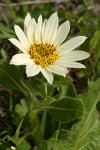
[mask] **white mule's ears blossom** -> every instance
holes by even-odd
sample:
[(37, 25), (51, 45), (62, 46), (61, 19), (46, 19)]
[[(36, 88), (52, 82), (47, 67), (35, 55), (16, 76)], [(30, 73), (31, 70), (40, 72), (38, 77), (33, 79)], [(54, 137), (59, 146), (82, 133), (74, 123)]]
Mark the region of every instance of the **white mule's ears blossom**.
[(13, 44), (19, 49), (20, 49), (22, 53), (17, 54), (13, 56), (10, 62), (10, 64), (19, 65), (26, 65), (26, 71), (27, 77), (31, 77), (36, 75), (40, 73), (40, 71), (50, 84), (52, 84), (53, 80), (53, 73), (64, 76), (65, 77), (68, 72), (68, 68), (84, 68), (86, 67), (82, 64), (75, 61), (77, 61), (85, 59), (89, 57), (89, 53), (83, 51), (77, 50), (73, 50), (75, 49), (81, 45), (86, 39), (86, 37), (84, 36), (79, 36), (71, 39), (65, 42), (64, 42), (68, 34), (70, 29), (70, 25), (69, 21), (65, 21), (64, 23), (59, 26), (59, 22), (57, 13), (55, 12), (56, 13), (52, 14), (48, 20), (46, 18), (43, 22), (42, 16), (40, 14), (37, 23), (33, 17), (32, 19), (30, 15), (29, 12), (25, 18), (24, 25), (24, 31), (17, 25), (14, 26), (15, 32), (17, 36), (18, 40), (15, 38), (8, 39)]

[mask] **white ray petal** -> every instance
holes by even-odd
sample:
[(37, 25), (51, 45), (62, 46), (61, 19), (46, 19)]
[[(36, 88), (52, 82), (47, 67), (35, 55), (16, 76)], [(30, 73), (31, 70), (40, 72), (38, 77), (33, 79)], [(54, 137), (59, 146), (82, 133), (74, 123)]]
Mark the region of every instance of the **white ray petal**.
[(70, 30), (70, 23), (71, 22), (67, 21), (65, 22), (58, 27), (60, 28), (58, 28), (56, 37), (54, 41), (54, 44), (58, 46), (59, 45), (65, 40)]
[(87, 37), (83, 36), (80, 36), (73, 38), (64, 43), (58, 47), (57, 51), (60, 53), (66, 53), (75, 49), (79, 46), (85, 41)]
[(53, 81), (53, 74), (45, 69), (45, 68), (40, 67), (41, 72), (46, 79), (51, 85)]
[(32, 59), (29, 58), (31, 57), (27, 54), (19, 53), (21, 54), (17, 54), (13, 56), (10, 62), (10, 64), (19, 65), (25, 65), (29, 64), (34, 63)]
[(41, 43), (42, 33), (42, 16), (40, 15), (38, 19), (38, 22), (36, 30), (35, 37), (36, 42)]
[(19, 49), (23, 52), (26, 53), (27, 53), (27, 51), (18, 40), (14, 38), (10, 38), (9, 41), (13, 44)]
[(24, 47), (24, 48), (28, 49), (30, 46), (30, 44), (23, 31), (18, 25), (15, 25), (14, 28), (17, 36), (19, 40)]
[(57, 61), (58, 65), (61, 64), (65, 65), (65, 67), (70, 68), (87, 68), (82, 64), (77, 62), (73, 62), (63, 61), (65, 62), (60, 62), (58, 63)]
[(34, 17), (33, 20), (32, 18), (28, 25), (27, 32), (27, 36), (30, 43), (33, 44), (34, 42), (34, 40), (35, 36), (34, 38), (35, 34), (36, 24)]
[(28, 13), (25, 18), (24, 23), (24, 32), (26, 35), (27, 31), (28, 25), (31, 20), (31, 15)]
[(91, 55), (89, 53), (82, 51), (76, 50), (78, 51), (70, 51), (70, 52), (66, 54), (61, 54), (60, 57), (61, 60), (61, 57), (63, 62), (64, 58), (68, 61), (77, 61), (85, 59), (89, 57)]
[(39, 74), (40, 70), (38, 66), (39, 65), (33, 64), (29, 64), (27, 65), (26, 66), (26, 71), (27, 77), (31, 77), (36, 75)]
[(52, 14), (48, 20), (47, 21), (44, 34), (43, 37), (43, 43), (49, 43), (53, 44), (54, 40), (56, 37), (57, 30), (58, 26), (58, 18), (57, 11), (56, 13)]
[(42, 43), (43, 41), (43, 36), (45, 33), (45, 29), (47, 21), (47, 19), (45, 19), (43, 23), (42, 30)]
[(63, 65), (63, 67), (59, 65), (49, 65), (45, 68), (50, 72), (64, 76), (66, 76), (67, 70)]

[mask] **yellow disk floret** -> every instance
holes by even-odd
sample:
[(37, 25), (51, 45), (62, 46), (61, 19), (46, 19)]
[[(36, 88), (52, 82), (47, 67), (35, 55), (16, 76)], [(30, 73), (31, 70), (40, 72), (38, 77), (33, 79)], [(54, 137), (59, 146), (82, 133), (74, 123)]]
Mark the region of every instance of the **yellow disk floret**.
[(58, 56), (57, 52), (56, 51), (56, 47), (55, 49), (54, 45), (46, 44), (35, 44), (32, 46), (31, 47), (29, 51), (29, 53), (31, 57), (34, 61), (34, 62), (42, 67), (44, 67), (48, 65), (52, 64), (57, 60)]

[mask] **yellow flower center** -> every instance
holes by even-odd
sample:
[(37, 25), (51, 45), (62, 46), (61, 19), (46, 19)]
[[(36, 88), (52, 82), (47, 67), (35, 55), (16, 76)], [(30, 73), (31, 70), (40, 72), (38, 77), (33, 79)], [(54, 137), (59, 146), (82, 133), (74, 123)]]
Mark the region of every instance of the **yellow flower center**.
[(35, 63), (43, 67), (47, 66), (48, 65), (52, 64), (57, 60), (58, 56), (57, 52), (56, 51), (56, 47), (55, 49), (54, 45), (46, 44), (35, 44), (32, 46), (31, 47), (29, 51), (29, 53), (32, 59), (33, 59)]

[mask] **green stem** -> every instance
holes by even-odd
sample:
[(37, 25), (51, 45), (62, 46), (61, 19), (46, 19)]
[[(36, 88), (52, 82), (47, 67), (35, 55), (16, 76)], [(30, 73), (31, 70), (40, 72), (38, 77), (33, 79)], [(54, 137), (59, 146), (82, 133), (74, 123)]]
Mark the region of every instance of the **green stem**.
[(66, 86), (62, 86), (60, 87), (60, 91), (58, 99), (61, 99), (67, 96), (77, 98), (77, 93), (75, 88), (73, 84), (71, 82), (70, 84)]
[[(45, 130), (46, 120), (47, 114), (47, 110), (44, 110), (41, 123), (41, 131), (43, 138), (44, 136)], [(47, 97), (47, 83), (45, 83), (44, 87), (45, 85), (45, 91)], [(46, 102), (46, 98), (45, 96), (45, 100)]]
[(55, 140), (55, 144), (53, 145), (56, 145), (58, 139), (60, 127), (61, 127), (61, 122), (59, 122), (59, 124), (56, 136)]
[[(76, 98), (77, 98), (77, 93), (74, 85), (72, 84), (74, 83), (71, 83), (69, 89), (70, 90), (71, 89), (72, 90), (71, 95)], [(72, 93), (73, 93), (73, 94), (72, 95)]]
[(12, 94), (10, 92), (10, 113), (12, 113), (13, 105), (12, 98)]
[[(46, 120), (47, 114), (47, 110), (44, 110), (41, 123), (41, 131), (43, 138), (45, 133)], [(45, 83), (45, 91), (47, 97), (47, 83)], [(45, 96), (45, 100), (46, 102), (46, 98)]]
[(47, 110), (44, 110), (42, 119), (41, 124), (41, 132), (43, 137), (44, 137), (45, 129), (46, 120), (47, 114)]
[(65, 86), (61, 86), (60, 89), (60, 91), (58, 99), (61, 99), (65, 97), (68, 89), (69, 88)]
[(33, 105), (34, 101), (32, 98), (31, 101), (29, 103), (29, 121), (31, 129), (31, 132), (34, 139), (35, 144), (37, 145), (41, 142), (42, 138), (41, 131), (40, 132), (39, 122), (37, 114), (33, 109)]

